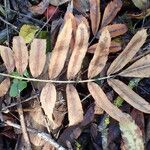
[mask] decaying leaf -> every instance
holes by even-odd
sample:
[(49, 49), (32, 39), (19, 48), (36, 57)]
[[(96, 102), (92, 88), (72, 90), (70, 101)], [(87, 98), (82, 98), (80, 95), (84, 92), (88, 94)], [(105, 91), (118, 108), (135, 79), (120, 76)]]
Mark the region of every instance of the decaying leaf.
[(50, 58), (49, 71), (49, 78), (55, 78), (59, 75), (62, 70), (64, 66), (64, 65), (67, 55), (69, 48), (71, 38), (72, 34), (72, 23), (71, 19), (68, 19), (65, 23), (64, 27), (63, 28), (58, 36), (55, 46), (53, 50)]
[[(111, 44), (109, 50), (110, 53), (114, 53), (120, 51), (121, 49), (121, 44), (117, 42), (113, 41), (111, 41)], [(94, 44), (88, 48), (88, 52), (90, 53), (94, 53), (96, 49), (97, 45), (97, 44), (98, 43)]]
[(99, 26), (101, 17), (100, 10), (100, 0), (89, 0), (90, 6), (90, 17), (92, 29), (93, 34), (95, 35), (97, 33)]
[(150, 111), (150, 104), (147, 102), (141, 97), (137, 94), (125, 84), (122, 82), (116, 79), (110, 79), (109, 78), (108, 83), (120, 96), (121, 97), (132, 106), (137, 109), (145, 113), (148, 113), (149, 115)]
[(13, 49), (14, 53), (15, 65), (17, 69), (17, 70), (21, 76), (23, 74), (28, 64), (28, 52), (27, 47), (23, 38), (19, 36), (17, 36), (13, 38)]
[(14, 56), (13, 51), (9, 48), (4, 46), (0, 46), (0, 48), (1, 56), (3, 60), (8, 72), (10, 73), (11, 71), (12, 73), (15, 67)]
[(144, 9), (148, 8), (150, 4), (149, 1), (150, 0), (132, 0), (135, 6), (139, 8), (140, 9)]
[(87, 51), (88, 45), (89, 35), (87, 27), (85, 23), (83, 22), (81, 22), (78, 26), (76, 33), (75, 43), (74, 48), (72, 52), (72, 54), (68, 65), (67, 76), (68, 79), (71, 79), (75, 78), (76, 74), (78, 73), (81, 68), (82, 62), (84, 58)]
[(46, 58), (46, 40), (44, 39), (34, 39), (32, 43), (31, 42), (31, 47), (29, 59), (29, 65), (32, 76), (35, 77), (39, 76), (42, 72), (45, 64)]
[(150, 54), (149, 54), (145, 56), (140, 59), (134, 63), (129, 67), (121, 72), (119, 75), (127, 77), (136, 77), (149, 78), (150, 76)]
[(41, 92), (40, 99), (41, 105), (43, 109), (49, 120), (53, 123), (54, 123), (53, 116), (53, 110), (55, 106), (56, 98), (57, 95), (55, 86), (53, 84), (49, 83), (47, 83), (44, 88), (43, 88)]
[(65, 3), (71, 1), (69, 0), (49, 0), (49, 2), (50, 4), (55, 6), (59, 6)]
[(114, 0), (112, 1), (106, 6), (103, 17), (101, 25), (101, 29), (102, 28), (108, 25), (115, 17), (118, 12), (118, 10), (119, 12), (122, 6), (122, 1), (120, 0)]
[(34, 6), (33, 6), (29, 9), (31, 10), (33, 14), (43, 14), (45, 12), (49, 5), (49, 0), (42, 0), (38, 5)]
[(113, 25), (108, 25), (107, 28), (110, 33), (111, 37), (116, 37), (122, 35), (127, 32), (128, 29), (126, 25), (124, 24), (111, 24)]
[(120, 122), (123, 122), (127, 120), (126, 114), (124, 113), (109, 101), (102, 89), (98, 86), (99, 85), (93, 82), (89, 82), (88, 84), (88, 88), (90, 92), (96, 103), (96, 106), (97, 104), (99, 108), (100, 107), (110, 115), (111, 117)]
[(81, 101), (79, 97), (78, 93), (74, 86), (71, 84), (67, 84), (66, 90), (67, 100), (68, 112), (69, 126), (71, 126), (81, 123), (83, 119), (83, 111)]
[(22, 36), (24, 39), (26, 43), (30, 43), (34, 38), (35, 35), (39, 28), (33, 25), (26, 24), (22, 26), (19, 33), (19, 36)]
[(122, 132), (123, 142), (124, 142), (123, 144), (124, 150), (144, 150), (144, 143), (141, 130), (140, 129), (135, 123), (133, 119), (129, 116), (128, 115), (129, 121), (127, 122), (121, 122), (119, 123), (121, 132)]
[(111, 45), (111, 39), (108, 29), (107, 31), (107, 27), (102, 33), (98, 43), (96, 49), (94, 53), (94, 55), (89, 65), (88, 72), (88, 78), (92, 78), (99, 74), (102, 70), (103, 69), (108, 58), (110, 43)]
[(10, 80), (11, 79), (7, 78), (5, 80), (0, 83), (0, 97), (4, 96), (7, 92), (9, 90), (10, 84)]
[(134, 56), (145, 42), (145, 41), (147, 37), (147, 33), (145, 29), (141, 29), (143, 30), (137, 32), (130, 41), (126, 47), (120, 54), (112, 63), (108, 70), (107, 74), (109, 75), (113, 73), (115, 73), (122, 69)]
[(120, 51), (122, 47), (121, 48), (121, 43), (113, 41), (112, 40), (111, 45), (109, 49), (109, 52), (112, 53), (114, 53)]

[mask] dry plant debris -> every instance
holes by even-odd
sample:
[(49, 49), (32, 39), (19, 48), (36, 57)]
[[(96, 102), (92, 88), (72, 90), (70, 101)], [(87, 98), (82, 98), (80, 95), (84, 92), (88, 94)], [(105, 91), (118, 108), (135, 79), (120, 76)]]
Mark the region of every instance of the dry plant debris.
[[(127, 26), (124, 24), (110, 24), (122, 7), (122, 0), (113, 0), (108, 4), (104, 10), (103, 16), (101, 16), (100, 4), (100, 0), (89, 0), (89, 16), (91, 23), (91, 30), (94, 37), (98, 37), (98, 42), (92, 45), (89, 40), (90, 36), (90, 26), (86, 18), (82, 16), (75, 16), (71, 11), (66, 13), (64, 22), (59, 32), (53, 49), (50, 56), (49, 60), (46, 59), (46, 45), (47, 43), (45, 39), (35, 38), (31, 41), (30, 46), (27, 46), (24, 38), (20, 36), (13, 37), (12, 46), (12, 50), (9, 46), (0, 45), (0, 49), (1, 57), (7, 70), (7, 73), (0, 73), (0, 76), (7, 77), (0, 83), (0, 97), (4, 97), (7, 93), (11, 84), (11, 79), (15, 82), (21, 81), (26, 82), (42, 82), (46, 83), (41, 91), (38, 105), (40, 113), (37, 113), (37, 118), (44, 117), (45, 123), (41, 125), (37, 125), (33, 122), (34, 126), (52, 132), (56, 132), (61, 125), (55, 117), (60, 114), (56, 114), (56, 103), (63, 104), (59, 96), (59, 86), (64, 89), (63, 91), (66, 96), (67, 111), (68, 121), (67, 127), (63, 132), (58, 139), (59, 144), (51, 138), (51, 134), (30, 129), (30, 128), (25, 125), (26, 122), (24, 116), (20, 96), (20, 90), (18, 97), (19, 101), (18, 111), (20, 115), (21, 127), (15, 123), (11, 122), (6, 119), (5, 123), (10, 126), (20, 129), (22, 128), (23, 135), (28, 143), (28, 147), (32, 141), (31, 136), (24, 133), (28, 131), (35, 134), (51, 144), (58, 149), (65, 149), (64, 147), (70, 148), (72, 143), (81, 135), (83, 128), (93, 121), (95, 109), (100, 108), (100, 114), (105, 112), (114, 119), (119, 122), (119, 125), (123, 141), (122, 149), (144, 150), (144, 143), (141, 129), (138, 126), (129, 114), (125, 113), (111, 102), (99, 82), (105, 80), (107, 80), (108, 85), (122, 98), (133, 107), (144, 113), (150, 114), (150, 104), (123, 82), (121, 77), (129, 77), (150, 78), (150, 53), (130, 64), (131, 61), (146, 41), (147, 37), (148, 37), (147, 30), (143, 28), (134, 35), (124, 49), (109, 66), (107, 63), (111, 52), (117, 52), (122, 49), (120, 44), (112, 40), (114, 37), (119, 36), (127, 32)], [(77, 88), (78, 83), (86, 86), (91, 96), (93, 97), (95, 105), (89, 108), (89, 110), (84, 115), (84, 108), (81, 100), (80, 93)], [(80, 74), (84, 68), (83, 65), (88, 52), (93, 53), (85, 72), (86, 75), (86, 79)], [(36, 13), (41, 9), (41, 4), (44, 9), (41, 13), (42, 15), (45, 10), (47, 2), (43, 7), (43, 1), (37, 6), (35, 6), (31, 9)], [(44, 147), (45, 142), (41, 141), (37, 138), (40, 144), (38, 145)], [(99, 76), (103, 71), (107, 72), (105, 76)], [(49, 78), (48, 80), (44, 78), (43, 71)], [(18, 71), (18, 75), (13, 74), (14, 70)], [(30, 70), (29, 73), (31, 75), (26, 75), (26, 70)], [(30, 113), (30, 117), (32, 118), (34, 114)], [(44, 71), (45, 66), (47, 67), (47, 71)], [(64, 113), (61, 119), (64, 118)], [(40, 111), (43, 110), (44, 114)]]

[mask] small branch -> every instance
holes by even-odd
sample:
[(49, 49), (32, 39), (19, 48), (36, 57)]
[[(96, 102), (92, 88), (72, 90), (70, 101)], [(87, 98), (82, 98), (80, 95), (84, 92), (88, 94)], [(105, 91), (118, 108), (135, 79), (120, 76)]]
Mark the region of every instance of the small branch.
[(18, 110), (20, 121), (22, 131), (24, 140), (25, 140), (25, 145), (28, 150), (32, 150), (31, 145), (27, 131), (26, 127), (25, 120), (23, 113), (21, 102), (19, 95), (17, 98), (17, 102), (19, 103), (18, 108)]
[(39, 82), (52, 83), (68, 84), (71, 83), (84, 83), (98, 81), (107, 79), (117, 76), (115, 75), (104, 77), (94, 79), (80, 80), (75, 80), (77, 81), (73, 80), (69, 81), (55, 80), (46, 80), (42, 79), (28, 78), (23, 77), (19, 76), (15, 76), (3, 73), (0, 73), (0, 76), (8, 77), (16, 79), (24, 80), (29, 81)]
[[(50, 135), (44, 132), (39, 132), (38, 130), (29, 128), (27, 126), (27, 131), (31, 133), (35, 134), (39, 137), (46, 141), (57, 149), (60, 150), (67, 150), (65, 148), (60, 145), (53, 139), (52, 138)], [(4, 122), (7, 124), (7, 125), (21, 130), (21, 126), (12, 122), (8, 120)]]

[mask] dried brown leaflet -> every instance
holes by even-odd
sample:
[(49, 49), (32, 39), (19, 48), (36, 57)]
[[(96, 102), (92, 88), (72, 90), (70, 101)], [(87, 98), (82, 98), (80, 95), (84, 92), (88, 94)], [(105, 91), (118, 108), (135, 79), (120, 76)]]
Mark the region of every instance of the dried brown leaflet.
[(65, 61), (66, 59), (70, 44), (70, 42), (72, 35), (72, 23), (71, 19), (70, 19), (66, 21), (63, 28), (62, 29), (59, 34), (54, 48), (51, 55), (50, 59), (49, 70), (49, 78), (51, 79), (55, 78), (59, 75), (62, 70), (64, 66)]
[(13, 38), (13, 48), (12, 48), (14, 52), (15, 65), (17, 69), (17, 71), (20, 72), (18, 73), (22, 75), (24, 72), (28, 64), (28, 52), (27, 47), (23, 38), (19, 36), (17, 36)]
[(90, 17), (92, 29), (93, 34), (95, 35), (97, 33), (99, 26), (101, 17), (100, 8), (100, 0), (89, 0), (90, 6)]
[(105, 65), (108, 58), (110, 43), (111, 45), (111, 40), (109, 32), (107, 29), (107, 27), (102, 33), (99, 39), (99, 41), (97, 45), (96, 49), (94, 53), (94, 55), (89, 65), (88, 72), (88, 78), (92, 78), (99, 74), (101, 72)]
[(10, 84), (10, 80), (11, 79), (7, 78), (1, 82), (0, 85), (0, 97), (4, 96), (7, 92), (9, 90)]
[(121, 97), (131, 105), (137, 109), (145, 113), (150, 113), (150, 104), (147, 102), (141, 97), (137, 94), (125, 84), (122, 82), (116, 79), (110, 79), (109, 78), (108, 83)]
[(66, 92), (67, 98), (68, 113), (69, 125), (70, 126), (75, 125), (81, 122), (82, 122), (83, 118), (83, 111), (81, 101), (79, 97), (78, 93), (74, 86), (71, 84), (67, 84)]
[(120, 54), (113, 62), (109, 68), (107, 74), (109, 75), (113, 73), (115, 73), (122, 69), (134, 56), (142, 46), (144, 44), (147, 37), (147, 33), (145, 29), (141, 29), (143, 30), (137, 32), (130, 41), (126, 47)]
[(87, 51), (88, 45), (89, 36), (88, 29), (85, 23), (83, 22), (81, 22), (78, 26), (76, 33), (75, 43), (74, 48), (72, 52), (72, 54), (68, 65), (67, 76), (67, 77), (69, 80), (75, 78), (75, 77), (81, 68), (82, 62), (84, 58)]
[(46, 40), (42, 39), (34, 39), (32, 43), (31, 42), (31, 47), (29, 59), (29, 65), (31, 73), (33, 77), (38, 77), (42, 72), (45, 64), (46, 58)]

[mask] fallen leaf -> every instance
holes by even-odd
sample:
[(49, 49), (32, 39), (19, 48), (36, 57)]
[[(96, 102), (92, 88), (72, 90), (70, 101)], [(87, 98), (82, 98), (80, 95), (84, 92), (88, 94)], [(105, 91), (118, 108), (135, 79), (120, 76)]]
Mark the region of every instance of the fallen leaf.
[(149, 1), (150, 0), (132, 0), (132, 1), (136, 7), (137, 7), (142, 10), (148, 8), (150, 6)]
[(35, 26), (26, 24), (22, 26), (19, 33), (19, 36), (23, 37), (26, 43), (30, 43), (34, 38), (35, 35), (39, 28)]
[(7, 78), (1, 82), (0, 85), (0, 97), (4, 96), (8, 91), (10, 86), (10, 80), (11, 79)]
[(56, 101), (57, 97), (56, 99), (57, 96), (56, 89), (54, 85), (50, 83), (47, 83), (44, 88), (43, 88), (41, 92), (40, 99), (41, 105), (45, 113), (50, 121), (55, 124), (53, 118), (53, 110), (55, 106)]
[(89, 65), (88, 72), (88, 78), (92, 78), (99, 74), (102, 70), (104, 67), (108, 58), (110, 43), (111, 45), (111, 39), (108, 29), (107, 31), (107, 27), (102, 33), (99, 39), (99, 41), (97, 45), (96, 49), (94, 53), (94, 55)]
[(55, 46), (53, 50), (50, 58), (49, 71), (49, 77), (50, 79), (55, 78), (59, 75), (62, 70), (64, 66), (67, 55), (69, 48), (70, 43), (72, 35), (72, 23), (71, 19), (70, 19), (66, 21), (64, 26), (60, 33), (59, 33)]
[(128, 115), (129, 121), (125, 122), (121, 122), (119, 123), (121, 132), (122, 132), (123, 142), (124, 142), (123, 144), (124, 150), (130, 150), (128, 149), (135, 150), (144, 150), (144, 143), (142, 133), (140, 129), (135, 123), (133, 119), (129, 116)]
[(100, 8), (100, 0), (89, 0), (90, 6), (90, 17), (92, 29), (92, 30), (94, 36), (97, 32), (99, 27), (101, 17)]
[(17, 69), (17, 71), (18, 71), (20, 75), (22, 75), (26, 69), (28, 64), (28, 52), (27, 47), (24, 40), (21, 36), (17, 36), (13, 38), (13, 48), (12, 48), (14, 52), (15, 65)]
[(98, 85), (99, 84), (97, 84), (93, 82), (89, 82), (88, 84), (88, 88), (91, 94), (95, 101), (97, 106), (100, 107), (106, 112), (113, 118), (119, 122), (125, 122), (127, 118), (126, 119), (126, 114), (124, 113), (110, 102), (103, 91)]
[(44, 13), (48, 7), (49, 5), (49, 0), (42, 0), (38, 5), (34, 6), (33, 5), (30, 9), (33, 14), (37, 14), (40, 15)]
[(87, 51), (88, 45), (89, 35), (87, 27), (84, 22), (81, 22), (78, 26), (76, 33), (75, 43), (74, 48), (72, 52), (68, 66), (67, 75), (67, 79), (70, 79), (68, 80), (75, 78), (76, 74), (78, 73), (81, 68), (82, 62), (84, 58)]
[(0, 44), (0, 50), (1, 56), (7, 69), (8, 73), (9, 73), (13, 72), (15, 67), (14, 56), (13, 52), (9, 47), (1, 46)]
[(112, 63), (109, 68), (107, 74), (109, 75), (117, 72), (123, 68), (134, 56), (142, 46), (144, 44), (147, 37), (147, 33), (145, 29), (141, 29), (143, 30), (137, 32), (130, 41), (126, 47), (119, 55)]
[(65, 3), (71, 1), (69, 0), (49, 0), (49, 2), (50, 4), (55, 6), (59, 6)]
[(124, 70), (120, 73), (119, 74), (119, 75), (127, 77), (134, 77), (149, 78), (150, 76), (150, 54), (149, 54), (145, 56), (140, 59), (131, 65), (131, 66)]
[[(121, 44), (117, 42), (113, 41), (111, 41), (111, 44), (109, 49), (109, 53), (113, 53), (117, 52), (121, 50)], [(94, 44), (88, 48), (88, 52), (90, 53), (94, 53), (96, 49), (97, 45), (97, 44), (98, 43)]]
[(33, 77), (35, 77), (39, 76), (42, 72), (43, 71), (46, 59), (46, 40), (44, 39), (34, 39), (32, 43), (31, 42), (31, 47), (29, 59), (29, 63), (30, 71)]
[(104, 15), (103, 16), (101, 25), (101, 29), (109, 24), (115, 17), (120, 10), (122, 6), (122, 1), (120, 0), (114, 0), (110, 2), (106, 7), (104, 11)]
[(67, 100), (68, 112), (69, 126), (71, 126), (81, 123), (83, 119), (83, 111), (81, 101), (79, 97), (78, 93), (74, 86), (71, 84), (67, 84), (66, 90)]
[(137, 94), (125, 84), (122, 82), (116, 79), (110, 79), (109, 78), (108, 83), (120, 96), (121, 97), (132, 106), (137, 109), (145, 113), (148, 113), (149, 115), (150, 111), (150, 104)]
[(108, 25), (107, 28), (110, 33), (110, 34), (112, 38), (115, 37), (122, 35), (128, 31), (128, 29), (126, 25), (124, 24), (111, 24), (113, 25)]

